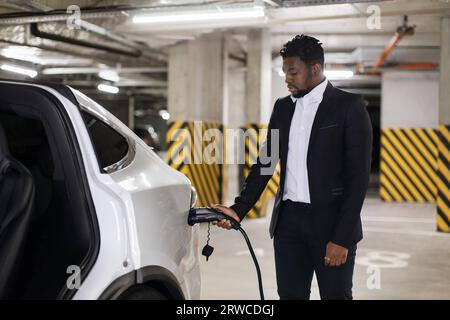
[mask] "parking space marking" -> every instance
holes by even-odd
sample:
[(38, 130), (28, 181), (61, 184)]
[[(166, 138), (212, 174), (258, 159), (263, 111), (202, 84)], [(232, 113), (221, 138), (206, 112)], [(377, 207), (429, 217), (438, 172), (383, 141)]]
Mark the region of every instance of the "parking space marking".
[(356, 258), (356, 264), (368, 267), (372, 267), (375, 266), (379, 268), (406, 268), (409, 264), (408, 260), (409, 260), (411, 256), (409, 253), (393, 251), (377, 250), (366, 250), (364, 251), (368, 251), (365, 255)]
[(423, 236), (438, 237), (450, 239), (450, 234), (443, 233), (439, 233), (434, 231), (430, 231), (410, 230), (401, 230), (389, 228), (364, 227), (364, 231), (366, 232), (381, 233), (386, 233), (402, 235), (419, 236)]
[(428, 223), (435, 224), (435, 219), (429, 218), (423, 218), (403, 217), (399, 217), (379, 216), (363, 216), (362, 219), (363, 221), (374, 222), (389, 222), (410, 223)]
[[(265, 250), (261, 248), (254, 248), (254, 252), (257, 257), (264, 257), (265, 253)], [(236, 252), (236, 255), (240, 256), (241, 255), (250, 255), (250, 251), (248, 250), (244, 250)]]

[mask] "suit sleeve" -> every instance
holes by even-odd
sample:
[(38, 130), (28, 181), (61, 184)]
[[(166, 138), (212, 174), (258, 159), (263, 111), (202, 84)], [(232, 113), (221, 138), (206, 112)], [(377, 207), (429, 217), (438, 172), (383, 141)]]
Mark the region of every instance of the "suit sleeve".
[[(272, 148), (279, 148), (279, 137), (276, 133), (273, 138), (277, 138), (278, 141), (272, 141), (272, 130), (276, 130), (275, 126), (276, 112), (279, 100), (277, 100), (272, 112), (268, 127), (267, 135), (265, 141), (262, 145), (256, 161), (252, 166), (248, 175), (244, 182), (239, 196), (235, 198), (235, 203), (229, 208), (232, 208), (242, 220), (256, 203), (264, 190), (268, 182), (271, 178), (275, 170), (276, 165), (279, 160), (279, 150), (272, 150)], [(272, 160), (267, 163), (261, 159), (261, 155), (265, 155)]]
[(344, 140), (344, 195), (331, 241), (343, 247), (348, 248), (354, 244), (354, 234), (358, 226), (361, 222), (360, 216), (362, 207), (367, 191), (370, 174), (372, 146), (372, 128), (370, 118), (366, 109), (364, 102), (360, 96), (357, 100), (350, 104), (346, 114)]

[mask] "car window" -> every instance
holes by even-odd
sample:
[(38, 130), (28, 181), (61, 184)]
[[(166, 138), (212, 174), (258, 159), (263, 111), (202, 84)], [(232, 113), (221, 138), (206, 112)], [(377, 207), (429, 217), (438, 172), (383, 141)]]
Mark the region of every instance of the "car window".
[(94, 116), (87, 112), (83, 111), (83, 117), (89, 132), (101, 167), (105, 169), (120, 162), (127, 156), (129, 147), (126, 139), (120, 134), (108, 125)]

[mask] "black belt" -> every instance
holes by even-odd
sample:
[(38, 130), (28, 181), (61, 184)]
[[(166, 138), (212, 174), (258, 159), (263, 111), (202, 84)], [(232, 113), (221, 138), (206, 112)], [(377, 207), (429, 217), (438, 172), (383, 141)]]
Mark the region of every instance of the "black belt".
[(291, 204), (290, 205), (302, 207), (308, 207), (312, 205), (309, 203), (299, 202), (293, 201), (289, 199), (285, 200), (282, 200), (282, 202), (287, 203)]

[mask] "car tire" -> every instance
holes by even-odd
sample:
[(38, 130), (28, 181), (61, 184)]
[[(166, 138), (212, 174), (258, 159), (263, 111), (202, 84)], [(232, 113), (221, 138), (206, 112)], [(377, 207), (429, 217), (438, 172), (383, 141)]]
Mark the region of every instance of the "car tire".
[(168, 299), (164, 294), (157, 290), (153, 288), (146, 286), (142, 285), (140, 286), (136, 286), (129, 289), (124, 293), (120, 296), (119, 300), (168, 300)]

